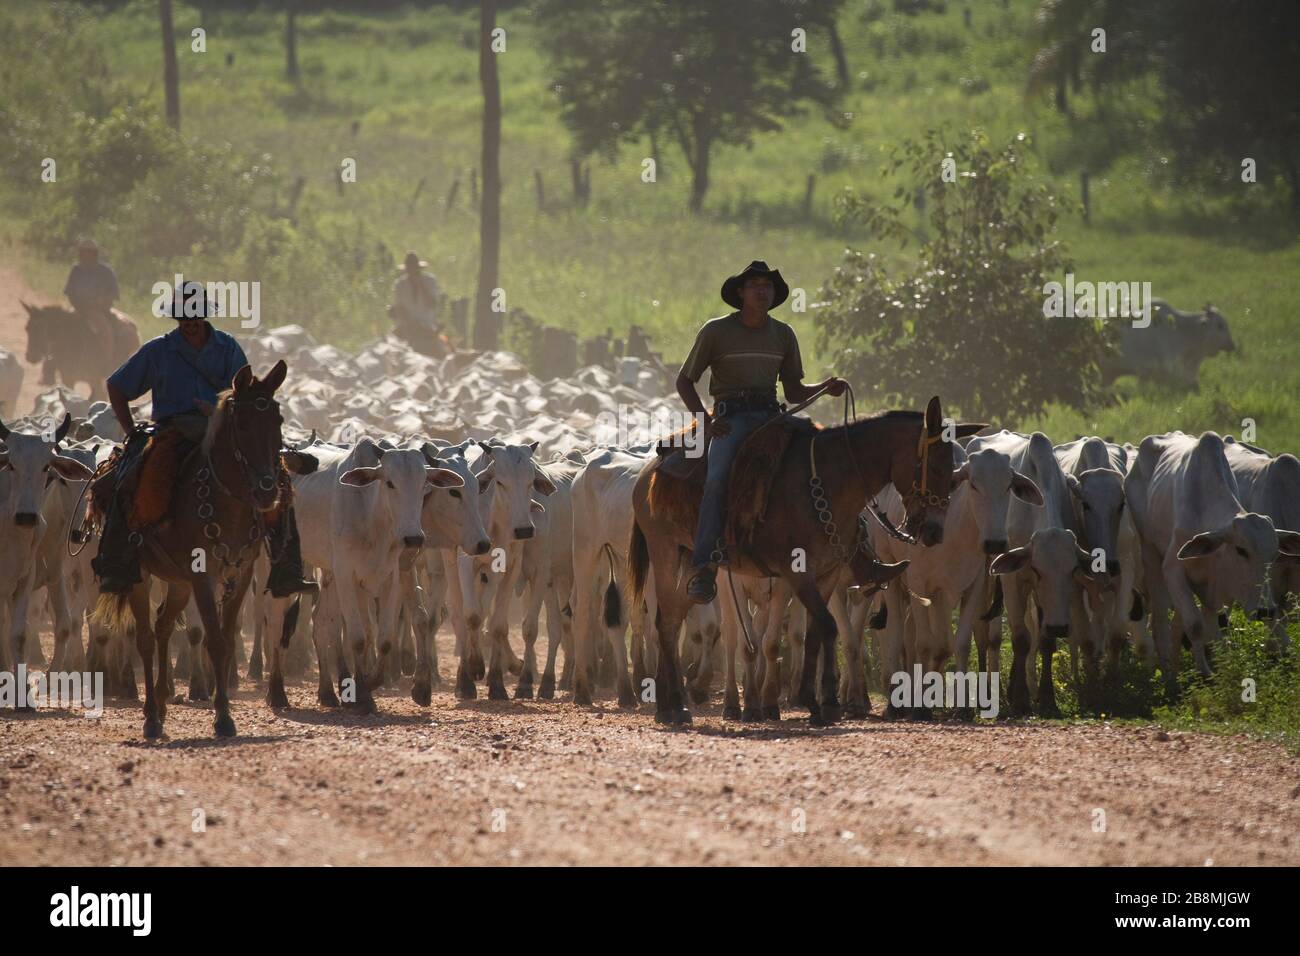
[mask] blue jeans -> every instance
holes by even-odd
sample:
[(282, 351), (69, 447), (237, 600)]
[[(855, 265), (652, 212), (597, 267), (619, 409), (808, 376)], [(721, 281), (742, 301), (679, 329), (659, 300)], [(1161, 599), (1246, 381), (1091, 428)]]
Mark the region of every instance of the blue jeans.
[(726, 435), (712, 437), (708, 448), (706, 479), (691, 563), (693, 569), (709, 564), (711, 554), (715, 548), (721, 549), (721, 539), (725, 525), (728, 484), (732, 464), (744, 439), (760, 425), (772, 417), (772, 411), (736, 411), (723, 418), (731, 427)]

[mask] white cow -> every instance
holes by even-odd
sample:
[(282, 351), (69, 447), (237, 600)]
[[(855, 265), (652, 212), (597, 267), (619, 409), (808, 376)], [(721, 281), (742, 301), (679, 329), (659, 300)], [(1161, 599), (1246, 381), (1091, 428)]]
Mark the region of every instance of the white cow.
[(619, 707), (636, 707), (638, 699), (628, 672), (627, 652), (624, 635), (631, 615), (640, 610), (629, 606), (629, 596), (624, 586), (622, 570), (627, 566), (627, 550), (633, 528), (632, 491), (646, 458), (620, 449), (609, 448), (592, 455), (573, 481), (573, 495), (574, 635), (573, 702), (583, 707), (592, 704), (589, 670), (594, 662), (592, 639), (598, 628), (603, 631), (613, 656)]
[[(1043, 506), (1043, 497), (1034, 481), (1014, 467), (1008, 451), (995, 447), (976, 446), (968, 452), (954, 446), (954, 485), (946, 514), (942, 543), (929, 548), (897, 541), (873, 524), (873, 540), (882, 561), (910, 561), (901, 587), (885, 591), (887, 614), (882, 651), (882, 684), (888, 696), (895, 673), (911, 674), (913, 665), (919, 663), (924, 671), (943, 672), (950, 657), (955, 657), (957, 673), (968, 671), (972, 636), (980, 638), (980, 669), (985, 670), (989, 659), (988, 630), (976, 618), (985, 611), (989, 561), (1009, 549), (1008, 519), (1014, 498), (1027, 516)], [(904, 516), (901, 499), (892, 485), (876, 499), (892, 520), (900, 524)], [(913, 639), (905, 640), (907, 615), (914, 623)], [(961, 608), (955, 635), (952, 628), (952, 614)], [(886, 709), (887, 717), (896, 714), (892, 702)], [(973, 709), (966, 707), (962, 716), (971, 716)]]
[[(1242, 503), (1246, 510), (1269, 517), (1277, 530), (1300, 531), (1300, 461), (1290, 453), (1272, 457), (1265, 450), (1228, 438), (1224, 440), (1225, 454), (1239, 488)], [(1273, 616), (1271, 626), (1274, 644), (1283, 651), (1288, 650), (1290, 641), (1286, 625), (1286, 613), (1292, 596), (1300, 592), (1300, 566), (1290, 561), (1275, 561), (1271, 568), (1270, 588), (1279, 613)]]
[(1106, 648), (1108, 669), (1113, 675), (1118, 666), (1120, 650), (1126, 640), (1131, 640), (1136, 654), (1148, 667), (1155, 664), (1154, 644), (1140, 609), (1143, 586), (1140, 545), (1130, 509), (1125, 507), (1124, 482), (1129, 465), (1126, 447), (1092, 436), (1056, 446), (1055, 452), (1071, 492), (1077, 526), (1081, 529), (1080, 546), (1103, 561), (1111, 584), (1102, 591), (1099, 605), (1087, 598), (1093, 648)]
[(17, 411), (17, 406), (25, 373), (17, 356), (0, 347), (0, 415), (7, 416), (14, 416)]
[[(411, 561), (426, 542), (420, 516), (424, 497), (436, 487), (460, 487), (464, 480), (452, 470), (431, 466), (419, 449), (385, 449), (366, 437), (348, 452), (320, 444), (309, 449), (321, 461), (316, 472), (294, 478), (295, 505), (305, 562), (323, 570), (322, 593), (313, 621), (313, 637), (322, 669), (327, 660), (320, 628), (334, 626), (337, 618), (344, 626), (342, 663), (349, 673), (339, 675), (345, 702), (356, 704), (362, 710), (374, 710), (372, 691), (382, 677), (387, 655), (391, 652), (400, 600), (399, 570), (402, 560)], [(380, 661), (372, 673), (367, 674), (367, 647), (377, 650)], [(345, 681), (353, 677), (355, 696), (350, 701)]]
[[(1057, 640), (1068, 636), (1073, 642), (1089, 642), (1090, 633), (1081, 588), (1096, 589), (1091, 555), (1078, 545), (1080, 529), (1076, 522), (1068, 486), (1050, 440), (1040, 431), (1028, 436), (1004, 430), (994, 435), (973, 438), (966, 449), (971, 456), (987, 448), (1007, 454), (1014, 469), (1034, 483), (1043, 499), (1039, 508), (1017, 498), (1009, 504), (1007, 523), (1009, 550), (995, 558), (989, 568), (990, 574), (1001, 575), (1006, 611), (1012, 634), (1013, 664), (1009, 697), (1014, 712), (1025, 713), (1030, 709), (1030, 681), (1035, 650), (1041, 655), (1042, 668), (1038, 694), (1040, 713), (1057, 714), (1051, 664)], [(1084, 648), (1085, 660), (1097, 660), (1088, 643)], [(1031, 603), (1038, 611), (1038, 621), (1031, 619)]]
[(1294, 563), (1300, 556), (1300, 533), (1276, 529), (1269, 517), (1246, 510), (1227, 458), (1223, 438), (1210, 431), (1197, 438), (1177, 431), (1147, 438), (1140, 444), (1137, 460), (1125, 481), (1125, 491), (1141, 539), (1154, 640), (1167, 683), (1176, 688), (1179, 647), (1174, 643), (1167, 614), (1172, 605), (1180, 627), (1190, 641), (1197, 668), (1205, 676), (1212, 674), (1208, 650), (1221, 635), (1217, 613), (1234, 602), (1258, 618), (1276, 614), (1266, 571), (1273, 562)]
[(25, 660), (29, 603), (36, 577), (38, 547), (48, 525), (41, 513), (47, 475), (51, 472), (70, 480), (88, 480), (92, 471), (76, 459), (61, 454), (58, 447), (71, 425), (71, 415), (66, 416), (53, 435), (29, 435), (12, 432), (0, 422), (0, 510), (0, 571), (0, 670), (15, 674), (17, 662)]
[(486, 673), (490, 699), (509, 699), (504, 683), (504, 672), (515, 660), (508, 642), (508, 614), (513, 586), (523, 567), (523, 542), (536, 534), (532, 516), (545, 510), (531, 495), (547, 496), (555, 490), (552, 483), (537, 467), (533, 457), (537, 444), (511, 445), (478, 442), (481, 455), (471, 464), (479, 481), (487, 483), (487, 492), (480, 501), (493, 550), (485, 555), (456, 555), (454, 563), (445, 563), (449, 612), (456, 632), (459, 661), (456, 693), (462, 700), (476, 697), (473, 652), (479, 645), (483, 623), (488, 623), (489, 652)]

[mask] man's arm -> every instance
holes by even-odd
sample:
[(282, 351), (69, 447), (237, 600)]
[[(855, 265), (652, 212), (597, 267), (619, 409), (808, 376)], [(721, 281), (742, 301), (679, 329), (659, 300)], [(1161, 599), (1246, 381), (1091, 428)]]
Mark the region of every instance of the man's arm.
[(125, 394), (109, 381), (107, 385), (107, 391), (110, 403), (115, 416), (125, 434), (130, 434), (134, 427), (134, 423), (128, 400)]
[(792, 404), (797, 404), (806, 400), (823, 387), (827, 387), (828, 394), (835, 396), (843, 394), (846, 383), (843, 379), (832, 376), (821, 382), (809, 385), (799, 381), (782, 381), (783, 391), (788, 401)]

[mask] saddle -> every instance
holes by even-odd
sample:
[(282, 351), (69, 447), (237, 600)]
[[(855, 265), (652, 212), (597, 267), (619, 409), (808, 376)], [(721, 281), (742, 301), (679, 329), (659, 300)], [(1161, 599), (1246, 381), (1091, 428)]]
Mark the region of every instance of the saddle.
[(93, 510), (99, 517), (105, 516), (114, 497), (121, 494), (130, 530), (137, 530), (159, 523), (168, 514), (174, 494), (175, 486), (185, 459), (198, 445), (176, 426), (165, 426), (134, 435), (106, 461), (92, 481), (90, 496)]
[[(811, 434), (822, 428), (809, 418), (800, 416), (784, 416), (772, 420), (749, 435), (739, 449), (729, 475), (724, 540), (729, 545), (749, 546), (765, 518), (772, 483), (791, 441), (797, 434)], [(663, 438), (656, 447), (657, 459), (649, 488), (649, 502), (652, 512), (690, 530), (696, 528), (707, 470), (707, 453), (710, 437), (706, 434), (700, 439), (694, 433), (697, 424), (694, 420), (690, 425)]]

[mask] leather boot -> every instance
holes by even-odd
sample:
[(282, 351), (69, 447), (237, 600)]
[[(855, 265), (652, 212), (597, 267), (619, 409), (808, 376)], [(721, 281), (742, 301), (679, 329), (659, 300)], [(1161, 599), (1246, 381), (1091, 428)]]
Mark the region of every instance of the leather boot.
[(272, 597), (283, 598), (295, 593), (318, 593), (319, 587), (315, 581), (305, 578), (294, 508), (290, 506), (277, 524), (269, 532), (271, 564), (266, 585)]

